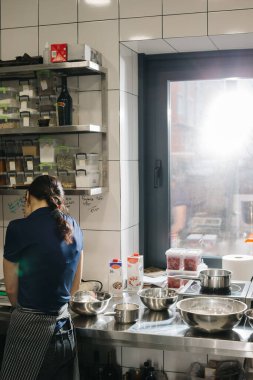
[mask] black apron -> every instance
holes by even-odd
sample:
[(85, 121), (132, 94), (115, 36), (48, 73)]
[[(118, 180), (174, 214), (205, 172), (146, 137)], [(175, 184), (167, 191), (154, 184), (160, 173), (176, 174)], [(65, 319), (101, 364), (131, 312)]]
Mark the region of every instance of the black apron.
[(68, 310), (68, 304), (66, 304), (58, 312), (47, 314), (31, 309), (29, 309), (18, 307), (12, 312), (10, 323), (7, 334), (2, 366), (0, 380), (35, 380), (38, 375), (46, 353), (51, 339), (54, 333), (57, 320), (70, 317)]

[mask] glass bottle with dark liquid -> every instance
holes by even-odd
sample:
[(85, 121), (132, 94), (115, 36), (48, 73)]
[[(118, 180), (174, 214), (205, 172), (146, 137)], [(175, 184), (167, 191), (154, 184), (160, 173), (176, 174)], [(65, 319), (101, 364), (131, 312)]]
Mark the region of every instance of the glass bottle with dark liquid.
[(57, 104), (58, 120), (59, 126), (70, 125), (72, 125), (72, 99), (68, 91), (67, 84), (67, 79), (64, 75), (62, 78), (62, 85), (61, 92), (57, 100)]

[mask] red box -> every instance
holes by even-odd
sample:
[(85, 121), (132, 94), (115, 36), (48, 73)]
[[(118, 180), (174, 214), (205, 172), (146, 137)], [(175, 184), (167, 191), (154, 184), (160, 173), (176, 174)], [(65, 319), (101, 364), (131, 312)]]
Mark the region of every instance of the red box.
[(60, 62), (66, 62), (67, 60), (67, 43), (63, 43), (59, 44), (51, 44), (51, 52), (50, 56), (51, 60), (51, 63)]

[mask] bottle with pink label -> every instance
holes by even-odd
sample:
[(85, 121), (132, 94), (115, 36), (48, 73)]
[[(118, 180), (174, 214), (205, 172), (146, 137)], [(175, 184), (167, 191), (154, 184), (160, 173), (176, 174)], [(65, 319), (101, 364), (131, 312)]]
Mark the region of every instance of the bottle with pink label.
[(143, 256), (138, 253), (133, 253), (132, 255), (127, 257), (127, 290), (130, 291), (137, 291), (142, 288), (143, 284)]

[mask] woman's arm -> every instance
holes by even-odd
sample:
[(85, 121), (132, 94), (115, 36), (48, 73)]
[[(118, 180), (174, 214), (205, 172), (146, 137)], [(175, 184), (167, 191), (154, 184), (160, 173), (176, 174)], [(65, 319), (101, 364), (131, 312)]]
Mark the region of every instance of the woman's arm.
[(15, 306), (17, 302), (18, 288), (18, 263), (16, 263), (9, 261), (4, 258), (3, 260), (3, 264), (4, 278), (6, 290), (8, 297), (12, 306)]
[(80, 283), (81, 283), (83, 267), (83, 251), (81, 251), (79, 262), (77, 267), (77, 271), (76, 271), (72, 286), (71, 291), (71, 295), (72, 295), (77, 291), (79, 290)]

